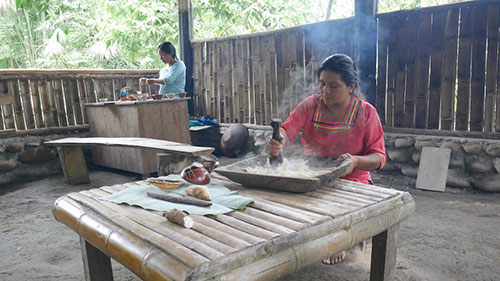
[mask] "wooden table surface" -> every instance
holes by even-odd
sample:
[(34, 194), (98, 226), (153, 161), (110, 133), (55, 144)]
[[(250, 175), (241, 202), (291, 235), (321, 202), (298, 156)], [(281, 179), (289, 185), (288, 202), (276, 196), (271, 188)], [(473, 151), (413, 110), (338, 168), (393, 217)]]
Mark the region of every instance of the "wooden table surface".
[(124, 189), (135, 183), (103, 187), (69, 194), (58, 199), (54, 205), (53, 212), (57, 220), (76, 231), (80, 236), (87, 280), (113, 280), (109, 257), (113, 258), (128, 268), (143, 280), (205, 280), (209, 279), (234, 280), (273, 280), (287, 275), (306, 265), (348, 248), (374, 236), (370, 280), (387, 280), (392, 278), (396, 259), (397, 232), (399, 223), (414, 211), (414, 202), (409, 193), (390, 189), (343, 180), (337, 180), (330, 186), (322, 187), (312, 192), (299, 194), (246, 188), (213, 173), (212, 183), (224, 185), (230, 189), (239, 191), (241, 195), (253, 198), (256, 202), (244, 210), (211, 217), (193, 215), (194, 225), (190, 230), (169, 222), (160, 213), (126, 205), (119, 205), (98, 199)]

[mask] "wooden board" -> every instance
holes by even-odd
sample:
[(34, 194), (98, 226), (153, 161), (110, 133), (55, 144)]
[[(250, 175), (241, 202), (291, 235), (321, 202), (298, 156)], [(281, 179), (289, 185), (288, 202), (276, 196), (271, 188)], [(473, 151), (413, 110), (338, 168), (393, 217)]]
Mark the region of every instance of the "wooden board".
[(421, 156), (419, 166), (416, 184), (416, 188), (427, 190), (438, 191), (444, 192), (445, 188), (451, 150), (447, 148), (423, 147)]

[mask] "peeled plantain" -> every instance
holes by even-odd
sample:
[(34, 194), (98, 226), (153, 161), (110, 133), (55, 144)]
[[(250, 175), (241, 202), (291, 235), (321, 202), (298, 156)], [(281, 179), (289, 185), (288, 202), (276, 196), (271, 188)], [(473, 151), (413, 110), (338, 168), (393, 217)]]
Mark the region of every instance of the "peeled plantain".
[(187, 195), (200, 199), (210, 201), (211, 199), (210, 192), (208, 188), (204, 186), (198, 185), (190, 185), (185, 191)]

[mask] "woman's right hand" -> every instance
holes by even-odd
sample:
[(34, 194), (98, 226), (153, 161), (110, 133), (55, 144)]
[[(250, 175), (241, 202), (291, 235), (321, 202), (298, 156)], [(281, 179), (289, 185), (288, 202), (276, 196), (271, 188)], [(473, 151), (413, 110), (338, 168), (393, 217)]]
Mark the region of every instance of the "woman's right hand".
[(280, 141), (274, 140), (276, 139), (269, 138), (266, 142), (266, 146), (265, 151), (273, 157), (276, 157), (282, 152), (283, 148), (283, 138), (280, 138)]
[(143, 77), (139, 79), (140, 83), (143, 85), (147, 85), (147, 81), (148, 79), (144, 77)]

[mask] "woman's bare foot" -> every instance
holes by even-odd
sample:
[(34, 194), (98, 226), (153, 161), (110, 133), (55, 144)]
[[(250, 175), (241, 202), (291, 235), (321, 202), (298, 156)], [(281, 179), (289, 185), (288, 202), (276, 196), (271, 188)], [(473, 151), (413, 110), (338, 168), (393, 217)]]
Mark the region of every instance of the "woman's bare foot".
[(343, 261), (345, 257), (345, 251), (341, 251), (335, 255), (323, 260), (323, 264), (332, 265)]

